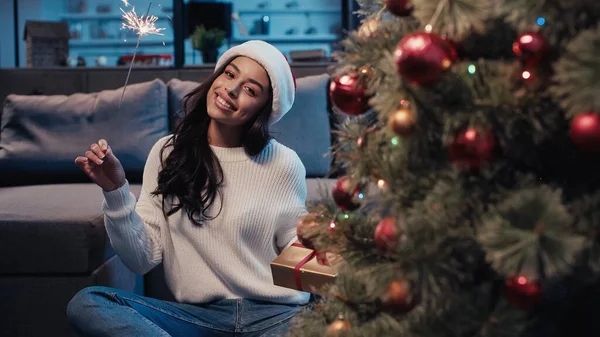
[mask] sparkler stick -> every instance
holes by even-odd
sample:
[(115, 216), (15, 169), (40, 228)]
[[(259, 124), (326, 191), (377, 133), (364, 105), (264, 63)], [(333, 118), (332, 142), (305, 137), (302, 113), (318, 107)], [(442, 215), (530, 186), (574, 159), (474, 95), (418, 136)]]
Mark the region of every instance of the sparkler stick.
[[(121, 7), (120, 9), (123, 14), (124, 23), (122, 25), (122, 29), (127, 28), (137, 32), (138, 37), (136, 45), (130, 65), (120, 101), (118, 107), (120, 108), (123, 100), (130, 75), (135, 59), (141, 38), (146, 35), (150, 34), (159, 35), (164, 35), (160, 32), (166, 28), (158, 28), (154, 25), (158, 17), (154, 16), (149, 16), (150, 9), (152, 5), (152, 0), (150, 2), (145, 16), (138, 17), (135, 12), (135, 8), (133, 6), (131, 11), (125, 12)], [(128, 0), (121, 0), (127, 8), (129, 5)]]

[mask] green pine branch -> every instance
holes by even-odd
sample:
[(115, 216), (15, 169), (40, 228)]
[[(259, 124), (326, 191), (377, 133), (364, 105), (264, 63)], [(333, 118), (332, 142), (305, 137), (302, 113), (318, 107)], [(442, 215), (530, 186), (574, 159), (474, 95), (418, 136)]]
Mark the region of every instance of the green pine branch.
[(536, 20), (540, 17), (544, 17), (547, 22), (558, 22), (556, 21), (560, 16), (561, 7), (560, 4), (560, 0), (538, 0), (534, 1), (526, 0), (504, 0), (499, 1), (500, 7), (500, 12), (505, 19), (519, 30), (521, 31), (531, 29), (536, 24)]
[(562, 202), (562, 196), (560, 190), (553, 189), (547, 186), (542, 185), (537, 187), (529, 187), (515, 191), (486, 215), (478, 234), (478, 239), (486, 250), (488, 259), (497, 271), (504, 276), (519, 275), (524, 275), (533, 279), (539, 279), (543, 277), (556, 277), (570, 272), (578, 254), (584, 249), (584, 238), (573, 231), (573, 220), (567, 208)]
[(565, 54), (556, 63), (554, 67), (555, 73), (550, 91), (561, 105), (567, 112), (567, 117), (572, 118), (580, 113), (595, 112), (600, 112), (600, 79), (600, 39), (600, 25), (596, 28), (587, 30), (582, 32), (566, 46)]
[[(568, 118), (582, 112), (599, 111), (598, 92), (600, 29), (595, 18), (600, 17), (600, 2), (592, 0), (500, 0), (412, 0), (414, 18), (397, 18), (386, 12), (384, 0), (359, 0), (363, 20), (380, 20), (372, 35), (352, 32), (335, 54), (338, 64), (333, 75), (370, 67), (372, 75), (365, 80), (372, 110), (357, 118), (338, 113), (334, 161), (362, 190), (359, 210), (343, 213), (331, 198), (331, 190), (322, 189), (322, 200), (308, 209), (318, 214), (319, 225), (315, 230), (315, 244), (319, 249), (331, 248), (347, 260), (334, 285), (321, 290), (326, 299), (297, 319), (291, 336), (323, 336), (331, 323), (342, 316), (352, 327), (344, 336), (443, 336), (504, 337), (526, 335), (532, 327), (531, 312), (516, 309), (503, 295), (502, 278), (517, 274), (544, 281), (544, 300), (556, 301), (564, 281), (570, 295), (600, 279), (600, 195), (585, 183), (594, 185), (598, 179), (570, 175), (591, 171), (596, 159), (574, 152), (567, 134)], [(392, 54), (398, 43), (406, 34), (424, 29), (430, 23), (435, 33), (445, 34), (468, 51), (434, 86), (420, 87), (405, 83), (397, 73)], [(455, 135), (469, 127), (493, 132), (495, 144), (494, 159), (477, 171), (456, 170), (448, 160), (447, 147)], [(513, 57), (510, 46), (517, 33), (537, 29), (554, 47), (543, 62), (533, 66)], [(388, 283), (400, 279), (407, 281), (419, 304), (407, 313), (392, 313), (381, 302)], [(373, 234), (378, 223), (387, 216), (396, 217), (402, 237), (395, 251), (383, 253), (377, 249)], [(386, 124), (403, 100), (408, 101), (418, 120), (413, 134), (398, 136)], [(520, 75), (525, 68), (532, 73), (532, 80), (524, 81)], [(542, 321), (555, 314), (541, 311)], [(384, 181), (383, 189), (373, 185)], [(545, 26), (535, 21), (545, 18)], [(331, 220), (337, 225), (330, 231)]]
[(355, 12), (358, 16), (363, 18), (371, 16), (375, 16), (376, 14), (380, 13), (385, 6), (385, 0), (356, 0), (360, 8)]
[(462, 40), (467, 36), (475, 32), (480, 33), (484, 33), (486, 29), (486, 22), (495, 15), (498, 1), (494, 0), (411, 0), (414, 7), (414, 15), (421, 23), (424, 28), (427, 25), (432, 25), (433, 31), (447, 36), (451, 39), (458, 41)]
[(498, 302), (493, 310), (478, 332), (473, 336), (480, 337), (507, 337), (522, 336), (527, 328), (527, 314), (525, 311), (517, 309), (504, 298), (501, 298)]
[[(499, 16), (503, 18), (519, 32), (534, 31), (541, 31), (551, 45), (555, 47), (561, 47), (575, 37), (579, 32), (596, 26), (598, 15), (600, 15), (600, 3), (594, 0), (539, 0), (535, 1), (521, 0), (503, 0), (499, 2)], [(541, 18), (543, 25), (539, 25)]]

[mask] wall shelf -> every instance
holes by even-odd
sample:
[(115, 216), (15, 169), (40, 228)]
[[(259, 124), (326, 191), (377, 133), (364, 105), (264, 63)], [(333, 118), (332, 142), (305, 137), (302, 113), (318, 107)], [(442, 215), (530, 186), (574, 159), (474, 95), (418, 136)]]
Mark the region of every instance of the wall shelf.
[(301, 9), (296, 8), (292, 9), (263, 9), (265, 10), (257, 9), (251, 9), (245, 10), (241, 9), (236, 11), (240, 14), (340, 14), (342, 10), (333, 8), (334, 9)]
[[(137, 43), (137, 38), (130, 38), (125, 41), (121, 39), (107, 39), (85, 40), (70, 40), (69, 45), (73, 47), (85, 47), (102, 46), (100, 47), (109, 46), (135, 46)], [(156, 39), (144, 40), (143, 37), (140, 42), (140, 46), (156, 46), (169, 45), (173, 44), (173, 40), (171, 39), (160, 40)]]
[[(117, 13), (66, 13), (60, 16), (62, 19), (67, 20), (72, 20), (70, 21), (77, 20), (122, 20), (122, 14), (120, 11)], [(160, 19), (171, 19), (166, 15), (154, 15)]]
[[(237, 14), (237, 20), (232, 20), (231, 36), (218, 51), (222, 53), (231, 46), (240, 44), (250, 40), (262, 40), (273, 44), (286, 55), (293, 51), (311, 49), (319, 49), (331, 54), (340, 38), (343, 12), (341, 4), (336, 0), (309, 0), (295, 1), (298, 5), (292, 8), (286, 8), (287, 0), (283, 2), (275, 0), (226, 0), (231, 3), (233, 13)], [(70, 57), (83, 56), (89, 64), (95, 64), (97, 56), (106, 56), (108, 64), (114, 65), (120, 55), (132, 53), (138, 38), (130, 31), (122, 33), (123, 14), (120, 9), (128, 11), (133, 7), (124, 7), (121, 0), (85, 0), (87, 5), (83, 12), (69, 12), (68, 0), (55, 0), (62, 5), (53, 6), (53, 19), (68, 22), (72, 36), (78, 38), (69, 40)], [(174, 29), (171, 8), (173, 4), (172, 0), (154, 0), (150, 13), (158, 18), (156, 27), (165, 28), (163, 36), (144, 36), (140, 42), (140, 50), (149, 54), (174, 54)], [(184, 38), (184, 62), (194, 64), (203, 60), (199, 53), (191, 50), (191, 42), (189, 38)], [(145, 14), (148, 4), (148, 0), (130, 0), (138, 15)], [(261, 26), (261, 21), (264, 15), (271, 17), (266, 29)], [(110, 5), (110, 12), (96, 12), (97, 8), (108, 9)], [(269, 4), (266, 8), (259, 8), (265, 2)], [(243, 35), (247, 32), (258, 33), (251, 35)], [(285, 34), (293, 31), (297, 34), (290, 35)], [(311, 31), (315, 34), (304, 34)]]
[(312, 42), (334, 42), (339, 40), (338, 36), (334, 34), (325, 34), (303, 35), (259, 35), (237, 36), (230, 39), (230, 42), (245, 42), (251, 40), (261, 40), (272, 43), (289, 43)]

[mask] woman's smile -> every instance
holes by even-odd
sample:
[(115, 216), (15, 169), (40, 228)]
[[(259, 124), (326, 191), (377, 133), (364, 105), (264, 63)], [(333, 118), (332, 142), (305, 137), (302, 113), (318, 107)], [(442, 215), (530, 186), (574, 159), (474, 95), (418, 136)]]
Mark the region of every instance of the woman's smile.
[(215, 93), (214, 99), (216, 106), (225, 111), (234, 112), (238, 109), (237, 108), (230, 99), (221, 97), (218, 93)]

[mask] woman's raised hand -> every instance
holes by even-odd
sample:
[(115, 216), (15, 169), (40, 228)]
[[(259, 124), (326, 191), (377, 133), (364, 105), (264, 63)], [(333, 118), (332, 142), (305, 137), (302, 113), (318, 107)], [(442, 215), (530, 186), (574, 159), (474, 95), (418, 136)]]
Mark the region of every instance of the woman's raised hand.
[(83, 156), (79, 156), (74, 160), (78, 167), (95, 183), (107, 192), (115, 190), (124, 185), (126, 181), (125, 173), (123, 167), (118, 159), (112, 151), (106, 140), (100, 139), (97, 143), (91, 144), (90, 149)]

